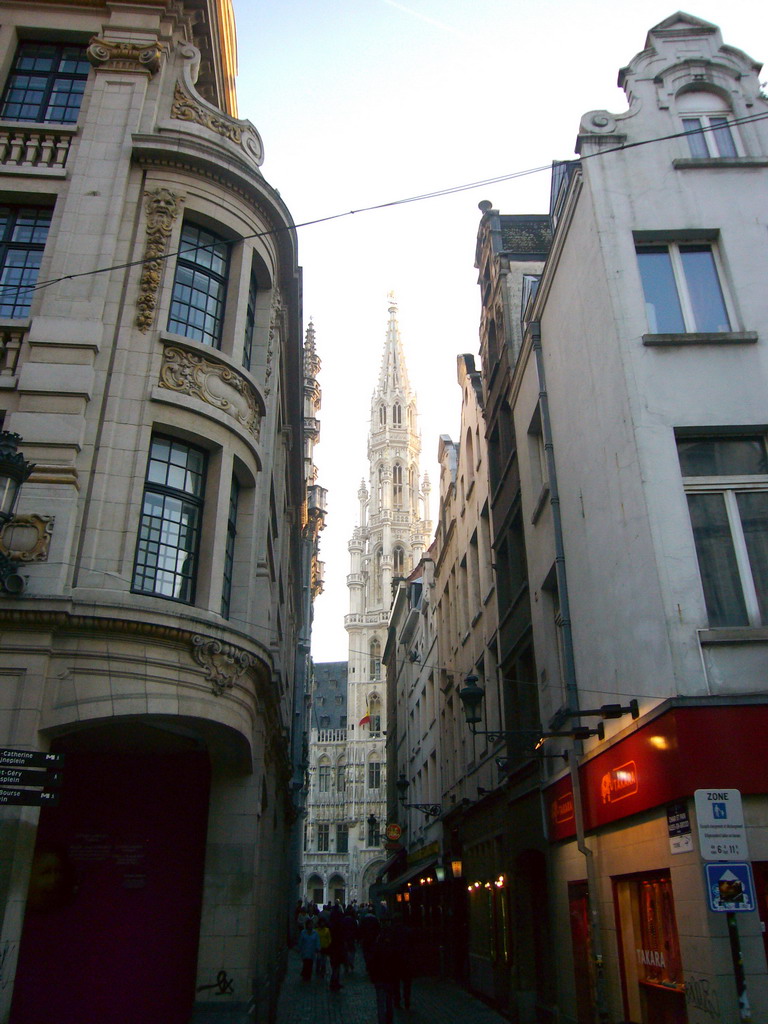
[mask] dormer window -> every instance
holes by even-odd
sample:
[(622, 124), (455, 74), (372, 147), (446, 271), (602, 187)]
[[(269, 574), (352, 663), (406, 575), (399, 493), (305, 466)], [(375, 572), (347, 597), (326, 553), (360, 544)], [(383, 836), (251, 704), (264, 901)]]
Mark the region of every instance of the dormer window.
[(731, 114), (729, 106), (721, 97), (709, 92), (700, 91), (685, 93), (678, 98), (677, 105), (688, 140), (691, 156), (698, 159), (734, 157), (738, 156), (735, 138), (729, 118)]

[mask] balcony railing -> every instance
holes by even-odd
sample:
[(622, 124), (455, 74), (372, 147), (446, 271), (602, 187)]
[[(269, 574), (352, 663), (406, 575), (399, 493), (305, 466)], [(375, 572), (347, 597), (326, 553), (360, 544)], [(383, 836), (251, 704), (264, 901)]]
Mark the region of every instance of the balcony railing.
[(75, 128), (64, 126), (51, 127), (35, 125), (0, 125), (0, 172), (15, 173), (40, 172), (63, 176)]

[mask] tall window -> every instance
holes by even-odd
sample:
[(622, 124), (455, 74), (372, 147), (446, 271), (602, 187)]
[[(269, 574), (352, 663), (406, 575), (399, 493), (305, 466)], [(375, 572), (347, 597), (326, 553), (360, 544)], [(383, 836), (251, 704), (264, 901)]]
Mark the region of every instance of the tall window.
[(0, 117), (7, 120), (46, 123), (76, 123), (90, 67), (83, 46), (42, 42), (24, 41), (19, 44), (3, 96)]
[(342, 762), (337, 764), (336, 769), (336, 787), (338, 792), (342, 793), (346, 791), (346, 764)]
[(172, 295), (168, 330), (216, 348), (220, 347), (222, 331), (229, 258), (229, 246), (223, 238), (192, 223), (185, 223), (182, 232)]
[(393, 425), (397, 426), (401, 426), (402, 422), (402, 406), (398, 403), (394, 403), (392, 411), (393, 421)]
[(402, 508), (403, 500), (403, 467), (399, 464), (395, 464), (393, 468), (393, 504), (396, 509)]
[(28, 315), (33, 294), (32, 289), (36, 283), (52, 216), (52, 209), (45, 207), (0, 206), (0, 317), (23, 318)]
[(379, 789), (381, 785), (381, 763), (377, 761), (368, 761), (368, 789)]
[(318, 852), (329, 852), (330, 824), (318, 824), (318, 844), (317, 846)]
[(718, 272), (714, 246), (709, 243), (670, 243), (659, 244), (637, 244), (636, 249), (650, 331), (661, 334), (694, 332), (711, 333), (727, 332), (732, 329)]
[(738, 153), (729, 119), (730, 108), (722, 98), (710, 92), (688, 92), (677, 98), (677, 107), (682, 117), (682, 123), (687, 135), (691, 155), (695, 158), (737, 157)]
[(380, 828), (378, 820), (372, 817), (370, 821), (367, 822), (367, 845), (370, 847), (375, 847), (379, 846), (381, 841)]
[(336, 852), (340, 854), (344, 854), (348, 853), (348, 826), (345, 824), (336, 824)]
[(250, 278), (247, 304), (246, 311), (246, 320), (244, 337), (243, 358), (243, 365), (247, 371), (251, 369), (252, 351), (255, 328), (257, 292), (258, 291), (255, 273), (252, 269)]
[(152, 440), (147, 470), (133, 578), (133, 590), (190, 603), (194, 600), (195, 582), (205, 487), (206, 453), (200, 449), (166, 437), (156, 436)]
[(370, 642), (369, 649), (369, 676), (371, 680), (376, 680), (380, 678), (381, 672), (381, 643), (377, 638), (373, 638)]
[(761, 625), (768, 624), (768, 457), (763, 436), (678, 438), (678, 452), (687, 497), (710, 627)]
[(318, 788), (320, 793), (326, 793), (330, 791), (331, 769), (331, 765), (328, 763), (322, 763), (319, 765), (318, 778)]
[(231, 485), (226, 538), (221, 614), (225, 617), (229, 618), (234, 562), (238, 505), (240, 488), (237, 478), (233, 475)]
[(398, 545), (393, 550), (393, 571), (395, 575), (402, 576), (404, 569), (404, 549)]

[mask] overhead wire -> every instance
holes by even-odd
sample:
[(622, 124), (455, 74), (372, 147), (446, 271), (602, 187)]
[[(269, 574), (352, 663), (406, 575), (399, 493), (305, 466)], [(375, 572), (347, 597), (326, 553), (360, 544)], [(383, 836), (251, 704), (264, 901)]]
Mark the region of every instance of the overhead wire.
[[(522, 169), (470, 182), (339, 212), (256, 232), (233, 239), (220, 239), (215, 245), (235, 245), (244, 241), (264, 238), (349, 217), (456, 194), (548, 171), (553, 167), (551, 163)], [(210, 245), (186, 246), (167, 253), (64, 275), (30, 285), (1, 285), (2, 289), (15, 289), (17, 295), (35, 292), (68, 281), (141, 266), (148, 262), (161, 262), (197, 251), (206, 251), (215, 247)], [(703, 125), (694, 131), (689, 129), (651, 138), (609, 146), (590, 154), (557, 163), (577, 163), (606, 156), (611, 154), (675, 139), (722, 130), (720, 125)], [(758, 113), (730, 119), (727, 124), (738, 126), (768, 119), (768, 113)]]

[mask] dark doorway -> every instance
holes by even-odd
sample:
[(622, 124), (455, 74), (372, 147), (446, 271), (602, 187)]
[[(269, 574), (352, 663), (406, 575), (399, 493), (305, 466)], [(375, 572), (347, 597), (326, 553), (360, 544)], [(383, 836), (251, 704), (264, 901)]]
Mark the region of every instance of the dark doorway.
[(135, 1024), (139, 1021), (187, 1024), (193, 1006), (211, 768), (205, 750), (178, 749), (189, 742), (141, 727), (126, 740), (126, 734), (114, 729), (100, 730), (75, 744), (65, 744), (64, 779), (60, 804), (41, 811), (11, 1015), (12, 1024), (35, 1024), (54, 1020), (59, 1024)]

